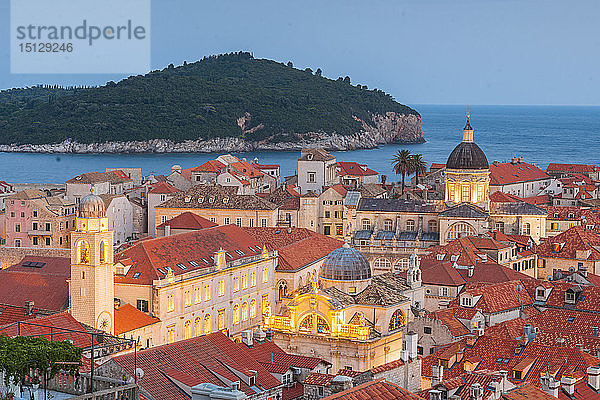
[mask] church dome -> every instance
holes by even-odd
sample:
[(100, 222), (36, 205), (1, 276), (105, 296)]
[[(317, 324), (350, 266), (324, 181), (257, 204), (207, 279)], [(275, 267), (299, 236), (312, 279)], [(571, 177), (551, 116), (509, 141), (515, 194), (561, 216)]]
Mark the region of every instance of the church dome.
[(325, 279), (348, 281), (371, 279), (371, 268), (369, 263), (365, 256), (360, 251), (346, 246), (333, 250), (326, 258), (322, 264), (320, 276)]
[(81, 199), (79, 206), (79, 217), (84, 218), (101, 218), (105, 217), (106, 211), (105, 205), (102, 199), (98, 196), (93, 194), (89, 194)]
[(464, 141), (457, 145), (448, 158), (446, 165), (446, 169), (469, 169), (480, 170), (489, 169), (489, 165), (486, 156), (479, 146), (473, 142), (464, 142)]

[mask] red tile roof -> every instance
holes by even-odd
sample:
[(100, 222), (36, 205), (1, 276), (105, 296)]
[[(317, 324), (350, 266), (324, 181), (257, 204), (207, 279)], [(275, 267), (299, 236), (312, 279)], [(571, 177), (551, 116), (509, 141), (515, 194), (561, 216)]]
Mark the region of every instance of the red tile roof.
[(387, 381), (384, 379), (378, 379), (373, 381), (367, 382), (349, 389), (324, 398), (324, 400), (399, 400), (423, 400), (422, 398), (404, 389), (397, 385)]
[(600, 235), (581, 226), (575, 226), (556, 236), (547, 239), (537, 247), (537, 252), (539, 257), (570, 259), (576, 259), (577, 251), (587, 251), (589, 254), (586, 259), (589, 260), (600, 260), (600, 251), (598, 246), (600, 246)]
[(523, 199), (514, 195), (500, 191), (495, 191), (497, 192), (492, 193), (489, 198), (491, 202), (504, 203), (519, 202), (524, 201)]
[(217, 173), (224, 169), (226, 165), (217, 160), (209, 160), (199, 166), (192, 168), (192, 172), (213, 172)]
[(597, 165), (575, 164), (550, 163), (545, 171), (550, 172), (554, 172), (577, 173), (588, 173), (597, 171), (600, 169)]
[(300, 269), (313, 263), (325, 257), (332, 251), (343, 246), (343, 242), (339, 240), (317, 233), (305, 228), (244, 227), (242, 229), (262, 246), (266, 245), (269, 250), (278, 250), (279, 258), (277, 270), (282, 271), (292, 271)]
[(550, 205), (552, 201), (550, 195), (548, 194), (543, 194), (536, 196), (532, 196), (523, 198), (523, 201), (533, 205)]
[(255, 162), (254, 161), (252, 165), (262, 170), (263, 169), (276, 169), (280, 168), (280, 164), (262, 164)]
[(197, 230), (217, 226), (217, 224), (190, 211), (187, 211), (157, 226), (157, 228), (163, 228), (169, 225), (173, 229), (182, 229)]
[[(240, 390), (250, 396), (256, 394), (255, 390), (268, 390), (280, 386), (281, 382), (272, 376), (260, 363), (253, 359), (245, 346), (232, 341), (219, 331), (211, 334), (148, 349), (137, 352), (137, 367), (144, 371), (144, 377), (139, 385), (155, 399), (189, 400), (188, 396), (182, 392), (170, 378), (176, 379), (188, 385), (195, 385), (201, 383), (210, 383), (227, 388), (229, 381), (240, 381)], [(112, 358), (116, 363), (125, 369), (128, 375), (133, 376), (135, 358), (134, 354), (126, 354)], [(252, 371), (256, 371), (255, 385), (251, 389), (244, 381), (234, 374), (230, 368), (234, 369), (247, 376), (254, 376)]]
[[(466, 288), (460, 295), (468, 294), (474, 297), (481, 296), (477, 302), (472, 306), (484, 313), (497, 313), (533, 304), (533, 300), (527, 291), (525, 290), (521, 281), (518, 280), (489, 285), (483, 285), (473, 289)], [(458, 297), (449, 303), (449, 307), (460, 307), (460, 301)]]
[(115, 309), (114, 313), (115, 327), (115, 334), (119, 335), (160, 322), (160, 319), (151, 316), (141, 311), (129, 304), (125, 304)]
[(166, 182), (157, 182), (151, 186), (149, 193), (156, 194), (168, 194), (180, 192), (180, 190), (173, 187), (170, 183)]
[[(229, 261), (256, 255), (262, 253), (262, 246), (242, 228), (234, 225), (225, 225), (163, 237), (136, 242), (134, 245), (119, 252), (115, 256), (115, 261), (130, 259), (133, 264), (126, 276), (115, 275), (115, 283), (151, 284), (154, 279), (165, 278), (168, 267), (177, 275), (197, 269), (205, 269), (213, 266), (214, 262), (211, 258), (219, 249), (224, 249), (227, 253), (226, 260)], [(185, 269), (180, 268), (177, 264), (183, 264)], [(140, 273), (138, 277), (134, 278), (136, 272)]]
[[(460, 319), (470, 319), (476, 314), (477, 310), (458, 307), (449, 308), (440, 310), (433, 312), (427, 314), (427, 318), (439, 321), (446, 326), (452, 335), (456, 338), (471, 334), (471, 332), (468, 327), (463, 324)], [(465, 311), (472, 311), (472, 315), (468, 318), (467, 318)]]
[(495, 162), (489, 165), (490, 173), (490, 185), (505, 185), (513, 183), (534, 181), (546, 179), (550, 179), (549, 175), (535, 165), (523, 162), (511, 163), (501, 163)]
[(337, 162), (336, 165), (338, 172), (341, 176), (365, 176), (376, 175), (378, 174), (375, 170), (370, 169), (364, 164), (360, 164), (356, 162)]
[(260, 342), (255, 340), (252, 347), (248, 347), (247, 350), (252, 356), (256, 360), (261, 363), (274, 364), (285, 368), (284, 372), (293, 367), (311, 369), (313, 369), (321, 363), (329, 364), (329, 363), (319, 358), (289, 354), (287, 353), (273, 342), (268, 340)]
[(436, 170), (445, 168), (446, 166), (446, 164), (438, 163), (432, 163), (430, 167), (430, 171), (432, 170)]
[(252, 164), (245, 161), (235, 162), (230, 164), (230, 166), (239, 172), (247, 177), (252, 178), (256, 178), (265, 175), (262, 171)]
[(0, 326), (6, 325), (15, 322), (19, 321), (23, 321), (35, 318), (36, 314), (35, 309), (32, 314), (27, 314), (26, 307), (20, 307), (7, 305), (5, 306), (0, 306)]
[(312, 372), (305, 379), (303, 383), (304, 385), (308, 385), (327, 386), (331, 383), (331, 381), (335, 376), (335, 375)]
[(303, 398), (304, 394), (304, 388), (303, 384), (296, 382), (292, 382), (291, 384), (283, 387), (282, 392), (282, 400), (291, 400), (296, 399)]

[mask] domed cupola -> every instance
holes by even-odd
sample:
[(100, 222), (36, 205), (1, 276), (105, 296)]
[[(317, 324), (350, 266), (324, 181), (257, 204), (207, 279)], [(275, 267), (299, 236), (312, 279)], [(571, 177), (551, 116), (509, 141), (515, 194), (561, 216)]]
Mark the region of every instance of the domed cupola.
[(101, 197), (93, 194), (89, 194), (81, 199), (79, 206), (79, 218), (104, 218), (106, 214), (106, 208), (104, 202)]
[(470, 117), (467, 115), (467, 121), (463, 131), (463, 141), (455, 147), (448, 158), (446, 165), (446, 169), (463, 169), (484, 170), (489, 168), (487, 158), (479, 146), (473, 142), (473, 130), (470, 124)]
[(449, 156), (446, 164), (445, 177), (446, 188), (445, 193), (445, 200), (449, 205), (467, 202), (481, 207), (485, 209), (489, 209), (489, 166), (487, 158), (482, 150), (473, 140), (474, 136), (470, 121), (470, 117), (468, 115), (466, 124), (463, 130), (463, 140), (454, 149)]
[(346, 243), (344, 246), (333, 251), (326, 257), (321, 267), (320, 278), (325, 287), (334, 286), (350, 294), (356, 294), (369, 284), (372, 276), (371, 267), (366, 257), (359, 251), (350, 247)]

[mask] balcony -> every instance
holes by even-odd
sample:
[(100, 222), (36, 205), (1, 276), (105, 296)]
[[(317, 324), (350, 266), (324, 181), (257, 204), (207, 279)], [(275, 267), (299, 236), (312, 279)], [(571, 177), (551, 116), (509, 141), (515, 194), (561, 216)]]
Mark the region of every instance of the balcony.
[(39, 229), (31, 229), (33, 230), (28, 230), (27, 233), (30, 236), (52, 236), (52, 232), (51, 230)]

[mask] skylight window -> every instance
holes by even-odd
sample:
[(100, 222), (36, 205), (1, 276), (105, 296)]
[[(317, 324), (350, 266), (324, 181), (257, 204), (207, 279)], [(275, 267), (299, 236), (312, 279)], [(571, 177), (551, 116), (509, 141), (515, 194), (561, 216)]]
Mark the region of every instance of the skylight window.
[(167, 274), (166, 273), (162, 268), (157, 268), (158, 271), (163, 274)]
[(574, 320), (575, 318), (571, 316), (572, 317), (568, 317), (567, 319), (567, 322), (571, 323), (575, 321)]
[(233, 258), (231, 254), (228, 252), (226, 252), (226, 257), (228, 257), (232, 259)]
[(204, 258), (201, 258), (201, 261), (206, 264), (210, 263)]
[(184, 265), (185, 264), (179, 263), (177, 264), (176, 264), (180, 269), (185, 270), (188, 268)]
[(236, 251), (236, 253), (242, 256), (246, 254), (241, 250), (239, 249), (234, 250)]
[(140, 272), (135, 272), (133, 276), (133, 279), (138, 279), (141, 274)]
[(195, 261), (191, 261), (188, 263), (194, 267), (199, 267), (200, 265)]

